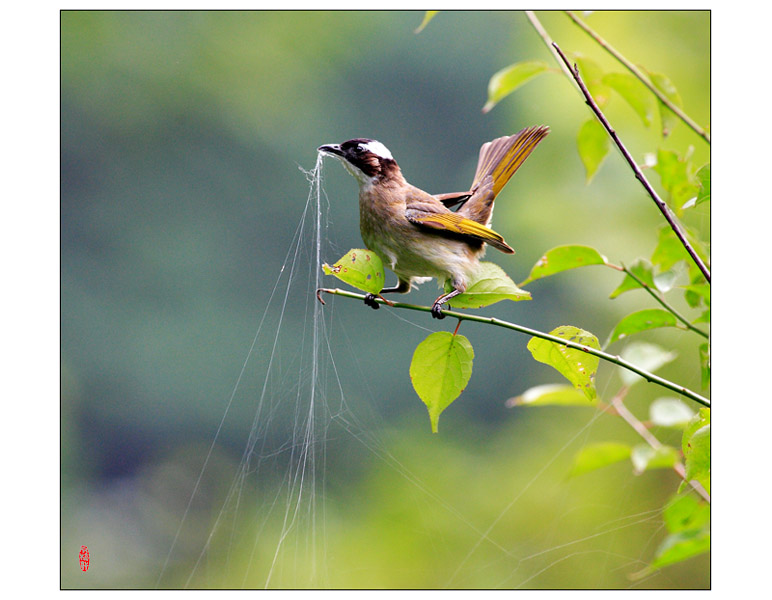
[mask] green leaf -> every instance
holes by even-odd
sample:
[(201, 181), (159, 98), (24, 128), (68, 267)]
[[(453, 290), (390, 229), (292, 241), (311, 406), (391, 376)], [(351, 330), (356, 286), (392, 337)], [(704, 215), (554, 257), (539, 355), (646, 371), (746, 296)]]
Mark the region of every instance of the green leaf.
[(679, 399), (668, 397), (663, 397), (655, 400), (651, 405), (649, 409), (650, 419), (653, 424), (666, 427), (685, 428), (694, 415), (694, 411)]
[(706, 527), (697, 529), (693, 529), (682, 531), (668, 535), (660, 546), (656, 551), (655, 558), (651, 564), (651, 569), (658, 569), (693, 557), (706, 552), (710, 550), (710, 530)]
[(439, 416), (462, 392), (471, 377), (474, 353), (472, 346), (466, 337), (442, 331), (430, 334), (415, 350), (409, 370), (412, 383), (417, 394), (426, 405), (430, 416), (432, 431), (437, 433)]
[(708, 163), (697, 171), (696, 176), (700, 184), (700, 189), (696, 198), (696, 203), (697, 205), (710, 200), (711, 192), (711, 186), (710, 163)]
[[(584, 393), (588, 400), (596, 400), (597, 394), (594, 384), (594, 379), (599, 361), (599, 358), (591, 354), (543, 339), (534, 337), (529, 342), (527, 347), (537, 361), (550, 365), (561, 373), (578, 390)], [(600, 349), (597, 338), (593, 334), (572, 326), (561, 326), (551, 331), (551, 335), (563, 338), (593, 349)]]
[(629, 104), (642, 120), (646, 127), (650, 126), (652, 122), (655, 108), (655, 102), (650, 92), (635, 76), (625, 73), (608, 73), (603, 78), (603, 83), (610, 87), (615, 91)]
[(687, 482), (696, 479), (709, 493), (710, 487), (710, 408), (701, 408), (687, 425), (684, 431), (682, 439), (682, 451), (685, 458), (686, 480), (679, 486), (679, 490), (684, 489)]
[(699, 410), (692, 418), (684, 431), (682, 439), (682, 452), (686, 455), (688, 451), (688, 445), (691, 438), (696, 431), (709, 424), (710, 424), (710, 408), (700, 408)]
[(638, 332), (663, 327), (676, 327), (677, 321), (673, 314), (662, 309), (646, 309), (629, 314), (621, 320), (612, 331), (605, 346), (609, 345), (628, 336)]
[(599, 107), (603, 107), (609, 100), (611, 93), (611, 88), (603, 81), (604, 77), (603, 71), (596, 62), (579, 53), (574, 53), (575, 62), (579, 68), (581, 76), (594, 100)]
[[(663, 225), (659, 227), (658, 238), (658, 243), (651, 257), (651, 262), (663, 271), (668, 271), (678, 262), (685, 259), (690, 266), (694, 264), (683, 244), (669, 225)], [(685, 235), (686, 239), (695, 251), (698, 256), (708, 265), (709, 259), (708, 253), (701, 241), (688, 229), (685, 229)]]
[[(622, 358), (646, 371), (653, 372), (675, 359), (677, 355), (673, 352), (669, 352), (662, 348), (653, 344), (641, 342), (635, 342), (628, 345), (621, 354)], [(623, 382), (626, 386), (630, 386), (643, 380), (642, 377), (626, 369), (620, 369), (620, 376)]]
[(360, 249), (352, 249), (339, 260), (331, 266), (325, 263), (321, 266), (325, 274), (331, 274), (346, 283), (366, 292), (377, 294), (383, 289), (385, 280), (383, 264), (378, 255), (371, 251)]
[(590, 182), (609, 152), (610, 146), (610, 140), (605, 130), (599, 121), (593, 118), (584, 123), (579, 130), (577, 138), (577, 145), (578, 151), (586, 172), (586, 183)]
[(663, 512), (663, 519), (669, 534), (656, 550), (653, 562), (643, 570), (632, 575), (632, 579), (640, 579), (663, 567), (679, 562), (698, 555), (710, 550), (710, 507), (706, 502), (698, 500), (691, 494), (679, 494), (670, 499)]
[(635, 474), (639, 475), (647, 470), (661, 468), (672, 468), (678, 459), (678, 452), (676, 448), (664, 445), (656, 449), (646, 444), (641, 444), (634, 447), (631, 454), (631, 460), (633, 464)]
[(698, 193), (698, 185), (691, 173), (691, 163), (684, 157), (680, 157), (677, 153), (660, 149), (657, 154), (657, 163), (653, 168), (660, 176), (663, 188), (667, 191), (670, 197), (670, 204), (678, 210), (691, 198)]
[(710, 474), (710, 463), (711, 457), (710, 444), (710, 424), (707, 424), (694, 432), (689, 440), (687, 444), (687, 450), (684, 452), (685, 460), (686, 482), (695, 479), (703, 483)]
[[(627, 269), (645, 284), (651, 288), (655, 288), (654, 278), (652, 266), (648, 261), (642, 259), (638, 259)], [(634, 278), (627, 274), (625, 276), (619, 287), (610, 294), (610, 299), (614, 299), (623, 293), (634, 289), (638, 289), (642, 287)]]
[(710, 200), (710, 163), (707, 163), (696, 172), (695, 177), (699, 185), (697, 195), (691, 198), (681, 207), (682, 209), (691, 208)]
[(536, 60), (529, 60), (516, 63), (499, 71), (492, 76), (489, 82), (488, 89), (488, 98), (487, 102), (483, 108), (483, 112), (488, 112), (502, 99), (513, 92), (519, 87), (531, 79), (549, 69), (548, 65), (544, 61)]
[(588, 406), (587, 400), (586, 396), (571, 385), (559, 384), (546, 384), (530, 388), (521, 395), (507, 401), (507, 406), (534, 406), (561, 405)]
[(710, 284), (705, 283), (703, 284), (693, 284), (681, 286), (685, 291), (685, 298), (690, 307), (695, 308), (702, 302), (709, 307), (710, 305)]
[[(675, 87), (669, 79), (664, 75), (656, 73), (648, 73), (652, 83), (675, 107), (682, 108), (683, 104), (680, 95)], [(663, 137), (667, 137), (679, 120), (679, 117), (668, 108), (663, 103), (658, 101), (661, 119)]]
[(692, 323), (696, 324), (705, 322), (706, 323), (710, 323), (711, 319), (711, 313), (710, 309), (706, 309), (700, 316), (692, 321)]
[(677, 262), (689, 258), (688, 253), (682, 243), (675, 234), (671, 227), (667, 226), (660, 226), (658, 234), (658, 242), (651, 257), (652, 263), (661, 269), (666, 271), (671, 269)]
[[(465, 292), (453, 298), (451, 302), (453, 308), (480, 308), (491, 305), (502, 300), (508, 299), (513, 301), (530, 300), (531, 296), (530, 292), (519, 289), (500, 267), (494, 263), (488, 262), (480, 262), (478, 268), (472, 277)], [(444, 291), (448, 292), (452, 290), (450, 283), (446, 282)]]
[(686, 159), (681, 157), (674, 151), (659, 149), (656, 156), (656, 162), (654, 169), (660, 176), (663, 187), (669, 191), (675, 186), (683, 182), (688, 179), (688, 163)]
[(414, 33), (418, 34), (422, 31), (439, 11), (437, 10), (428, 10), (424, 12), (424, 17), (421, 23)]
[(701, 528), (708, 524), (710, 520), (710, 507), (707, 502), (697, 499), (694, 495), (690, 494), (679, 494), (675, 495), (670, 499), (663, 512), (663, 517), (667, 530), (671, 533)]
[(592, 247), (579, 245), (567, 245), (556, 247), (548, 251), (536, 262), (527, 279), (519, 285), (523, 286), (535, 280), (567, 270), (588, 265), (601, 264), (606, 264), (607, 259)]
[(574, 464), (569, 476), (577, 476), (605, 466), (625, 460), (629, 458), (631, 454), (631, 448), (627, 444), (615, 442), (599, 442), (601, 443), (587, 444), (575, 457)]
[(701, 371), (701, 384), (704, 390), (710, 385), (710, 378), (711, 374), (710, 367), (710, 347), (708, 343), (703, 343), (699, 348)]

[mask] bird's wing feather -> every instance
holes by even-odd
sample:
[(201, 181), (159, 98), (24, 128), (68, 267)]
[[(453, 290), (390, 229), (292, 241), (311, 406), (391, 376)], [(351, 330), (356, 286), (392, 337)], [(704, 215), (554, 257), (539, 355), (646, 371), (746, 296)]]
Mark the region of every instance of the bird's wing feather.
[(438, 201), (434, 199), (434, 202), (422, 201), (409, 202), (406, 207), (405, 216), (413, 224), (431, 229), (440, 233), (445, 232), (450, 234), (484, 242), (506, 253), (514, 253), (513, 249), (505, 242), (503, 237), (491, 229), (451, 211), (446, 208)]

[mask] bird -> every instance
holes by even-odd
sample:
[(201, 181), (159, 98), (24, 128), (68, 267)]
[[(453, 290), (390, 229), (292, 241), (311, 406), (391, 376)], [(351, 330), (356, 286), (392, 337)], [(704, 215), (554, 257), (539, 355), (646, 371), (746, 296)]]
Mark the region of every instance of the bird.
[(512, 135), (498, 138), (481, 145), (474, 180), (467, 191), (451, 193), (431, 194), (408, 183), (392, 154), (384, 144), (374, 139), (354, 138), (339, 144), (326, 144), (318, 147), (318, 152), (337, 158), (359, 184), (360, 234), (367, 248), (376, 253), (399, 278), (396, 286), (383, 288), (378, 295), (367, 293), (365, 303), (373, 308), (379, 308), (376, 298), (388, 293), (408, 293), (414, 285), (436, 278), (441, 288), (448, 280), (452, 289), (435, 300), (431, 308), (432, 318), (444, 319), (443, 305), (465, 291), (488, 245), (508, 254), (513, 254), (514, 250), (501, 235), (490, 228), (495, 198), (525, 160), (550, 131), (548, 126), (531, 126)]

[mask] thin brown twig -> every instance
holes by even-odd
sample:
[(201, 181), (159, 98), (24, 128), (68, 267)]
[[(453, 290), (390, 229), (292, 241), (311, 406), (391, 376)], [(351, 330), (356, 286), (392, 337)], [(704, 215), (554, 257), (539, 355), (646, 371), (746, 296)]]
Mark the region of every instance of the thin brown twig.
[(590, 93), (580, 75), (576, 64), (572, 65), (557, 44), (553, 41), (553, 46), (556, 50), (565, 64), (570, 70), (575, 81), (579, 86), (585, 98), (586, 102), (608, 133), (633, 171), (636, 177), (659, 209), (690, 256), (702, 273), (708, 283), (710, 283), (710, 271), (687, 239), (685, 234), (669, 206), (660, 198), (649, 182), (600, 109)]
[[(619, 416), (623, 418), (655, 451), (660, 449), (663, 445), (635, 415), (624, 405), (624, 400), (629, 390), (629, 386), (623, 386), (611, 400), (611, 404)], [(688, 483), (693, 489), (710, 504), (710, 496), (702, 485), (697, 480), (689, 480)], [(673, 466), (677, 474), (686, 482), (687, 480), (685, 469), (683, 465), (680, 461), (676, 461)]]

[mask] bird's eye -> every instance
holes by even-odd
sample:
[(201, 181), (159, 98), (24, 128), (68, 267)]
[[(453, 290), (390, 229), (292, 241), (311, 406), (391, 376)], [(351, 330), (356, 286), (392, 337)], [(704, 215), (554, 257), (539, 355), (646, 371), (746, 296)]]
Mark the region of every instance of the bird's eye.
[(364, 147), (360, 144), (355, 147), (355, 152), (358, 154), (360, 154), (364, 152)]

